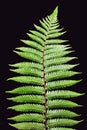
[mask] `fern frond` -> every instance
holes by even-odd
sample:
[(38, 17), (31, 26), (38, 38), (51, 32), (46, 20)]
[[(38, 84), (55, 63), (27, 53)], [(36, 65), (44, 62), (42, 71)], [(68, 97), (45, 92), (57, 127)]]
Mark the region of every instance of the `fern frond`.
[(52, 119), (47, 122), (49, 126), (49, 128), (57, 127), (64, 126), (70, 126), (68, 127), (73, 126), (81, 122), (82, 121), (77, 121), (70, 119)]
[(24, 47), (17, 47), (19, 48), (15, 48), (15, 49), (23, 52), (32, 53), (35, 55), (41, 56), (42, 58), (42, 52), (38, 50), (32, 48)]
[(43, 77), (43, 75), (42, 71), (35, 68), (30, 68), (28, 71), (28, 68), (27, 68), (23, 67), (25, 68), (12, 69), (9, 70), (20, 74), (27, 75), (32, 75), (40, 77)]
[(57, 54), (57, 50), (56, 52), (46, 55), (45, 56), (45, 60), (49, 60), (55, 58), (62, 57), (73, 52), (74, 51), (65, 51), (58, 53)]
[(39, 44), (43, 46), (44, 46), (43, 43), (44, 45), (44, 40), (43, 40), (35, 35), (27, 33), (28, 36), (35, 41), (39, 43), (37, 44)]
[(23, 43), (29, 46), (41, 51), (43, 50), (43, 47), (42, 46), (38, 44), (38, 47), (37, 44), (35, 41), (27, 40), (21, 40)]
[(24, 52), (13, 51), (15, 52), (15, 53), (24, 58), (35, 62), (40, 63), (42, 62), (42, 58), (39, 56), (32, 53)]
[(26, 130), (24, 129), (29, 130), (33, 129), (40, 130), (44, 129), (44, 124), (40, 123), (35, 123), (25, 122), (21, 122), (23, 123), (9, 124), (12, 126), (16, 128), (17, 129), (22, 130)]
[(47, 115), (48, 119), (52, 119), (63, 118), (68, 118), (66, 119), (71, 118), (73, 118), (81, 115), (77, 114), (76, 113), (69, 110), (61, 109), (56, 110), (58, 109), (55, 110), (48, 110)]
[(37, 30), (46, 36), (47, 31), (41, 27), (34, 24), (34, 26), (36, 29)]
[(42, 70), (42, 65), (37, 63), (24, 62), (20, 62), (15, 64), (10, 64), (10, 66), (18, 68), (28, 68), (26, 69), (32, 68), (30, 69), (35, 68), (41, 70)]
[(10, 109), (21, 112), (33, 112), (40, 113), (44, 113), (44, 106), (43, 105), (35, 104), (20, 104), (22, 105), (17, 105), (9, 107), (7, 108)]
[(48, 81), (53, 81), (53, 80), (66, 78), (74, 76), (77, 74), (79, 74), (79, 72), (69, 71), (58, 71), (54, 72), (51, 72), (46, 75), (46, 79), (48, 83)]
[(59, 28), (61, 29), (58, 28), (54, 30), (49, 30), (49, 34), (53, 34), (58, 32), (59, 34), (62, 30), (63, 31), (64, 28)]
[(55, 99), (57, 100), (48, 100), (47, 104), (49, 109), (54, 109), (65, 108), (69, 108), (80, 107), (82, 106), (78, 104), (71, 101), (65, 100), (58, 99), (60, 100)]
[(22, 46), (24, 47), (19, 47), (15, 48), (14, 52), (21, 57), (25, 59), (25, 60), (26, 61), (13, 64), (10, 64), (11, 68), (10, 71), (20, 74), (17, 76), (15, 76), (8, 79), (14, 81), (18, 83), (18, 86), (14, 89), (5, 92), (15, 96), (7, 98), (9, 100), (15, 102), (15, 105), (13, 106), (8, 107), (8, 109), (19, 112), (21, 114), (16, 115), (13, 117), (9, 117), (8, 120), (11, 120), (15, 122), (14, 124), (8, 124), (15, 128), (19, 130), (75, 130), (72, 126), (76, 125), (82, 121), (79, 121), (74, 118), (81, 115), (75, 112), (71, 111), (74, 110), (71, 108), (82, 107), (82, 105), (76, 103), (70, 100), (72, 98), (84, 95), (83, 93), (74, 92), (74, 90), (68, 90), (69, 87), (73, 86), (82, 81), (83, 80), (77, 79), (75, 79), (75, 75), (78, 75), (82, 73), (74, 71), (74, 68), (80, 64), (74, 64), (71, 61), (77, 60), (77, 57), (70, 56), (74, 51), (67, 41), (68, 42), (70, 41), (62, 39), (59, 37), (66, 33), (67, 32), (62, 30), (64, 30), (64, 28), (60, 28), (60, 25), (57, 19), (58, 11), (58, 7), (56, 7), (54, 11), (49, 16), (38, 21), (40, 21), (40, 25), (38, 25), (34, 24), (35, 30), (31, 30), (27, 33), (29, 40), (21, 40), (24, 45)]
[(47, 94), (47, 98), (49, 99), (53, 99), (66, 98), (70, 98), (77, 97), (85, 94), (78, 93), (73, 91), (65, 90), (60, 90), (58, 91), (48, 91)]
[(34, 31), (30, 30), (31, 33), (39, 37), (44, 40), (45, 40), (45, 36), (41, 33), (37, 31)]
[(66, 64), (61, 64), (63, 65), (59, 65), (51, 66), (46, 68), (46, 73), (48, 73), (58, 71), (63, 71), (72, 69), (78, 65), (79, 64), (74, 65)]
[(43, 123), (44, 115), (40, 114), (32, 113), (33, 114), (29, 114), (25, 113), (27, 114), (21, 114), (7, 119), (12, 120), (18, 122), (22, 122), (22, 121), (26, 122), (24, 121), (28, 122), (32, 122), (30, 121), (35, 122), (39, 123), (37, 122), (42, 123)]
[(43, 96), (33, 95), (21, 95), (23, 96), (18, 96), (10, 98), (7, 99), (10, 100), (11, 100), (15, 102), (24, 103), (33, 103), (31, 102), (39, 104), (44, 104), (44, 97)]
[[(69, 49), (69, 47), (61, 45), (60, 47), (60, 45), (56, 45), (52, 46), (50, 44), (50, 47), (47, 46), (46, 50), (44, 54), (46, 55), (44, 56), (48, 56), (48, 53), (50, 56), (51, 52), (53, 55), (53, 52), (57, 54), (57, 58), (59, 56), (63, 56), (68, 54), (72, 52), (73, 51), (67, 51), (69, 52), (65, 51)], [(62, 53), (63, 51), (63, 55)], [(58, 52), (60, 53), (57, 53)]]
[(17, 94), (25, 94), (23, 95), (27, 94), (31, 94), (44, 95), (44, 88), (39, 86), (21, 86), (23, 87), (19, 87), (9, 91), (6, 91), (6, 93)]
[(54, 128), (49, 129), (51, 130), (75, 130), (75, 129), (62, 127), (58, 127)]
[(48, 29), (49, 25), (45, 24), (44, 22), (40, 20), (40, 22), (43, 28), (47, 31), (48, 31)]
[(48, 39), (51, 38), (56, 38), (63, 35), (65, 33), (66, 33), (66, 31), (64, 32), (58, 32), (58, 29), (57, 32), (51, 33), (53, 32), (50, 33), (49, 31)]
[(42, 78), (36, 77), (31, 78), (33, 77), (31, 76), (18, 76), (10, 78), (7, 80), (11, 80), (21, 83), (33, 84), (38, 85), (43, 85), (43, 81)]
[(80, 82), (81, 81), (83, 80), (60, 80), (58, 81), (48, 82), (47, 85), (47, 90), (57, 90), (61, 88), (64, 88), (72, 86)]
[(75, 57), (58, 57), (60, 58), (56, 58), (48, 60), (45, 61), (45, 66), (47, 67), (51, 66), (56, 65), (64, 64), (74, 59), (78, 59)]

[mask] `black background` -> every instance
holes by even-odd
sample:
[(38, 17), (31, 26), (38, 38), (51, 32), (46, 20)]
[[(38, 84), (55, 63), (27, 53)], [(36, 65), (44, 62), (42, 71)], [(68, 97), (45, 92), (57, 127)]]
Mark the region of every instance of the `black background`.
[[(19, 40), (20, 38), (25, 39), (27, 38), (26, 33), (30, 29), (34, 29), (33, 24), (34, 23), (39, 24), (38, 20), (50, 14), (57, 5), (59, 6), (59, 20), (62, 28), (63, 27), (67, 30), (67, 34), (65, 34), (66, 39), (69, 39), (71, 45), (75, 51), (75, 55), (79, 58), (78, 61), (80, 64), (79, 68), (82, 73), (81, 79), (82, 78), (84, 79), (77, 90), (78, 91), (87, 93), (87, 44), (87, 7), (86, 0), (83, 1), (81, 0), (35, 0), (37, 1), (32, 0), (18, 1), (20, 0), (10, 1), (11, 0), (0, 2), (1, 9), (0, 12), (0, 33), (1, 31), (0, 38), (0, 75), (1, 79), (0, 86), (0, 119), (1, 117), (0, 124), (0, 129), (3, 130), (7, 129), (11, 130), (15, 130), (15, 129), (9, 126), (6, 119), (9, 115), (14, 114), (5, 109), (9, 106), (14, 104), (7, 101), (6, 98), (10, 95), (5, 94), (5, 91), (13, 88), (14, 85), (6, 81), (7, 78), (12, 76), (13, 74), (9, 72), (9, 68), (8, 65), (10, 63), (14, 63), (21, 60), (20, 59), (17, 55), (12, 52), (12, 51), (15, 47), (22, 46), (22, 44)], [(84, 107), (80, 109), (76, 109), (75, 111), (82, 114), (81, 119), (85, 119), (85, 121), (75, 127), (78, 130), (87, 130), (87, 95), (84, 96), (78, 99), (77, 102), (83, 105), (84, 105)]]

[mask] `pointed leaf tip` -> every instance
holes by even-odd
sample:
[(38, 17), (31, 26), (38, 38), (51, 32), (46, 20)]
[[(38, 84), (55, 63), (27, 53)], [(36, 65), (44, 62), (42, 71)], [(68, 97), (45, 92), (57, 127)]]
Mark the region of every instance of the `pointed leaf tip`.
[(57, 5), (53, 12), (57, 15), (58, 13), (58, 7)]
[(56, 7), (52, 13), (51, 12), (50, 18), (53, 19), (57, 18), (58, 12), (58, 6), (56, 6)]

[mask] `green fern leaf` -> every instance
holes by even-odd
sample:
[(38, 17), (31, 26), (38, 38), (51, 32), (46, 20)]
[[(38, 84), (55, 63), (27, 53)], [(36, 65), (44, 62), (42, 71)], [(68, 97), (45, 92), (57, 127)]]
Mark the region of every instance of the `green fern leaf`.
[(26, 94), (31, 94), (44, 95), (44, 88), (39, 86), (21, 86), (23, 87), (19, 87), (14, 89), (10, 91), (6, 91), (6, 93), (17, 94), (23, 94), (21, 95)]
[(51, 128), (63, 126), (70, 126), (68, 127), (75, 125), (79, 123), (81, 121), (77, 121), (70, 119), (50, 119), (52, 120), (48, 120), (47, 124), (49, 125), (49, 128)]
[(43, 123), (44, 115), (40, 114), (32, 113), (34, 114), (21, 114), (11, 118), (8, 119), (11, 120), (18, 122), (27, 121), (28, 123), (28, 121), (32, 122), (30, 121), (35, 122)]
[(20, 130), (26, 130), (24, 129), (28, 130), (35, 129), (37, 130), (41, 130), (44, 129), (44, 124), (40, 123), (34, 123), (28, 122), (24, 122), (22, 123), (10, 124), (12, 126)]
[(62, 127), (64, 128), (60, 127), (57, 127), (59, 128), (53, 128), (49, 130), (74, 130), (76, 129), (68, 128)]
[(76, 92), (75, 92), (67, 90), (61, 90), (57, 91), (53, 91), (47, 92), (47, 98), (49, 99), (53, 99), (66, 98), (70, 98), (77, 97), (82, 95), (84, 95)]
[(80, 82), (81, 82), (81, 79), (75, 79), (74, 75), (78, 75), (82, 72), (77, 72), (73, 70), (75, 67), (79, 65), (80, 64), (72, 64), (71, 60), (72, 61), (76, 60), (78, 58), (68, 55), (74, 52), (71, 47), (67, 42), (70, 42), (67, 40), (61, 39), (60, 36), (67, 32), (62, 30), (64, 29), (62, 27), (61, 29), (57, 19), (58, 11), (58, 7), (56, 7), (52, 14), (41, 20), (40, 21), (40, 26), (34, 24), (35, 30), (30, 30), (27, 34), (29, 38), (29, 40), (21, 40), (24, 45), (26, 45), (27, 46), (19, 47), (15, 48), (14, 52), (25, 60), (24, 62), (14, 63), (16, 64), (10, 64), (11, 69), (9, 70), (16, 73), (20, 75), (16, 76), (15, 76), (8, 79), (18, 83), (18, 87), (15, 88), (5, 92), (8, 93), (15, 95), (6, 99), (15, 102), (15, 105), (8, 107), (9, 111), (11, 108), (11, 110), (19, 112), (19, 114), (8, 118), (9, 122), (11, 120), (15, 122), (12, 124), (8, 123), (13, 127), (14, 127), (19, 130), (76, 130), (72, 128), (74, 126), (81, 122), (81, 121), (76, 120), (76, 116), (77, 117), (81, 115), (76, 113), (72, 111), (72, 108), (78, 107), (82, 107), (82, 105), (76, 103), (70, 100), (72, 98), (77, 97), (83, 95), (83, 93), (73, 92), (75, 91), (69, 90), (67, 88), (75, 85)]
[(37, 63), (24, 62), (19, 62), (21, 63), (11, 64), (10, 65), (10, 66), (18, 68), (27, 68), (27, 69), (31, 68), (35, 68), (41, 70), (42, 70), (42, 65)]
[(79, 115), (69, 110), (61, 109), (57, 109), (59, 110), (48, 110), (47, 115), (48, 119), (62, 118), (73, 118), (79, 116)]
[(43, 85), (43, 81), (42, 78), (36, 77), (31, 78), (33, 77), (31, 76), (17, 76), (15, 77), (10, 78), (7, 80), (12, 80), (17, 82), (30, 84)]
[(44, 106), (43, 105), (33, 104), (24, 104), (20, 105), (17, 105), (10, 107), (7, 108), (10, 109), (21, 112), (32, 112), (43, 113), (44, 111)]
[(36, 96), (32, 95), (24, 95), (20, 96), (17, 96), (12, 98), (8, 98), (8, 100), (11, 100), (15, 102), (24, 103), (28, 103), (26, 102), (31, 103), (33, 102), (34, 103), (40, 104), (44, 104), (43, 100), (44, 102), (44, 97), (42, 96), (34, 95)]

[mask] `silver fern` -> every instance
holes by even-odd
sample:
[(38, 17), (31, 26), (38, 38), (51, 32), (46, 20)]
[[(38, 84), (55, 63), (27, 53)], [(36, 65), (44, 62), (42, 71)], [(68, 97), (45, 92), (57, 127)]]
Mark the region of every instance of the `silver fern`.
[(82, 80), (79, 80), (71, 79), (71, 77), (81, 73), (71, 70), (79, 64), (71, 64), (70, 61), (76, 59), (76, 57), (72, 57), (68, 54), (73, 53), (73, 51), (69, 45), (65, 43), (69, 40), (63, 40), (59, 38), (59, 37), (65, 33), (60, 27), (57, 19), (58, 11), (58, 7), (56, 7), (52, 14), (41, 20), (40, 21), (41, 26), (34, 25), (36, 30), (37, 31), (31, 30), (26, 34), (29, 36), (29, 40), (20, 40), (26, 45), (28, 46), (24, 47), (20, 47), (16, 48), (14, 52), (18, 54), (20, 56), (26, 59), (28, 59), (23, 62), (21, 62), (11, 65), (11, 66), (15, 68), (10, 70), (17, 73), (21, 75), (7, 79), (10, 80), (14, 81), (25, 84), (12, 90), (7, 92), (12, 94), (16, 94), (19, 96), (12, 97), (7, 99), (19, 103), (19, 105), (11, 106), (7, 109), (10, 109), (21, 112), (21, 114), (9, 118), (7, 119), (15, 121), (15, 123), (10, 125), (20, 130), (74, 130), (73, 126), (81, 122), (76, 120), (75, 117), (80, 116), (71, 110), (75, 107), (80, 107), (82, 106), (78, 104), (69, 100), (69, 98), (77, 97), (83, 95), (83, 94), (69, 90), (66, 89), (66, 88), (74, 85), (80, 82)]

